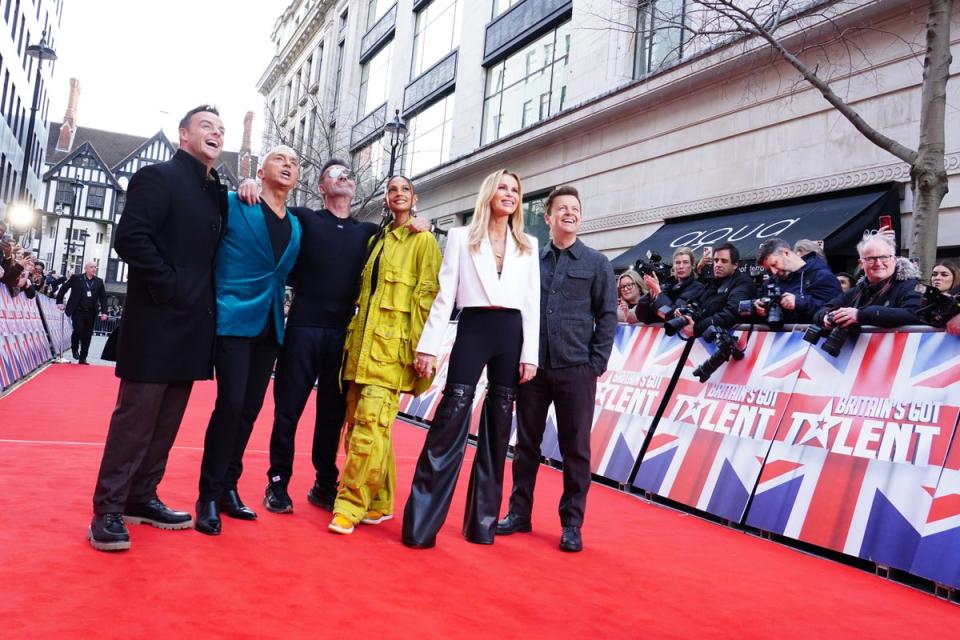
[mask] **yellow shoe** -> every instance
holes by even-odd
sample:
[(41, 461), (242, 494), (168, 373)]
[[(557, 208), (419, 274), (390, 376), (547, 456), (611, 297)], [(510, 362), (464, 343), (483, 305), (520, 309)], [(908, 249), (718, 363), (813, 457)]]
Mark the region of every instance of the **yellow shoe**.
[(383, 512), (376, 510), (369, 510), (361, 521), (363, 524), (376, 525), (394, 518), (393, 514)]
[(352, 533), (354, 529), (353, 523), (345, 516), (339, 513), (335, 513), (333, 518), (328, 527), (329, 530), (344, 535), (348, 535)]

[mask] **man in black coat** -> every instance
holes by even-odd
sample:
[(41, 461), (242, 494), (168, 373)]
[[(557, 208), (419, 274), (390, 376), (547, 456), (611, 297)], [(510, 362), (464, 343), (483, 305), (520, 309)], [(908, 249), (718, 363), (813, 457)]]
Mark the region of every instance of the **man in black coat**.
[(715, 247), (713, 251), (713, 261), (714, 279), (706, 285), (705, 290), (696, 301), (700, 305), (701, 317), (695, 321), (689, 317), (687, 325), (682, 330), (686, 337), (701, 336), (708, 327), (715, 326), (719, 329), (727, 329), (740, 322), (739, 309), (740, 300), (752, 300), (755, 290), (753, 280), (746, 274), (738, 270), (740, 256), (738, 248), (728, 242)]
[(170, 510), (158, 499), (156, 489), (164, 473), (168, 454), (176, 436), (194, 380), (212, 378), (215, 320), (214, 262), (226, 217), (226, 191), (213, 167), (221, 152), (224, 130), (215, 107), (201, 106), (189, 111), (180, 122), (180, 148), (171, 160), (140, 169), (130, 181), (125, 209), (117, 229), (114, 248), (130, 267), (126, 303), (119, 331), (116, 373), (121, 380), (117, 404), (112, 416), (93, 500), (94, 516), (88, 535), (93, 548), (106, 551), (130, 548), (129, 534), (124, 522), (145, 523), (164, 529), (190, 528), (193, 519), (189, 513)]
[[(97, 265), (91, 261), (84, 265), (84, 273), (72, 276), (60, 289), (56, 299), (58, 307), (72, 320), (73, 331), (71, 337), (72, 358), (79, 360), (79, 364), (88, 364), (87, 357), (98, 309), (101, 320), (106, 320), (107, 302), (104, 281), (96, 276)], [(63, 300), (68, 291), (70, 295), (64, 307)]]

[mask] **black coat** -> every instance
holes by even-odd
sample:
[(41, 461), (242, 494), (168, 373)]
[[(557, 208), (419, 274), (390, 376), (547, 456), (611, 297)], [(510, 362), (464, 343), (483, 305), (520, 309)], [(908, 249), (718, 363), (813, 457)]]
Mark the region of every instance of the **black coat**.
[[(84, 283), (86, 277), (85, 273), (72, 276), (60, 289), (56, 297), (57, 304), (62, 304), (65, 295), (69, 292), (69, 298), (65, 307), (66, 316), (72, 316), (76, 310), (81, 300), (86, 294), (87, 288)], [(95, 275), (91, 283), (90, 290), (93, 304), (90, 313), (94, 314), (99, 313), (104, 314), (108, 311), (104, 281)]]
[(746, 274), (738, 270), (731, 275), (721, 280), (714, 279), (707, 284), (704, 291), (698, 300), (703, 317), (695, 322), (694, 329), (695, 336), (700, 336), (711, 324), (721, 328), (728, 328), (740, 323), (738, 308), (740, 301), (752, 299), (756, 288), (752, 279)]
[(825, 316), (836, 308), (853, 307), (858, 309), (858, 324), (862, 326), (873, 326), (891, 328), (908, 325), (923, 324), (916, 314), (921, 305), (922, 297), (917, 290), (920, 272), (907, 258), (897, 258), (896, 268), (889, 287), (883, 292), (884, 280), (872, 286), (865, 277), (861, 277), (853, 287), (831, 300), (814, 315), (814, 322), (822, 327)]
[(185, 151), (179, 150), (170, 161), (142, 168), (131, 178), (126, 205), (116, 231), (115, 250), (129, 266), (127, 295), (118, 338), (116, 374), (121, 378), (141, 382), (171, 382), (212, 378), (216, 311), (214, 280), (215, 255), (226, 223), (226, 191), (215, 172), (210, 172), (214, 180), (207, 179), (205, 166)]

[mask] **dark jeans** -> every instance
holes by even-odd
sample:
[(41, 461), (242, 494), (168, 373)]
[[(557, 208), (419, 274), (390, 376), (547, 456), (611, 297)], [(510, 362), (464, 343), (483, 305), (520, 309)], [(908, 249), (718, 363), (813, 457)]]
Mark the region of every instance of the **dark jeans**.
[(78, 309), (73, 314), (71, 318), (73, 325), (73, 329), (71, 337), (71, 347), (73, 352), (79, 354), (79, 359), (86, 360), (93, 333), (96, 316), (95, 312), (91, 312)]
[(560, 521), (563, 526), (582, 526), (587, 493), (591, 480), (590, 455), (590, 435), (594, 411), (597, 377), (588, 364), (568, 367), (540, 369), (534, 379), (519, 388), (516, 408), (517, 422), (517, 439), (512, 467), (514, 485), (510, 500), (509, 511), (523, 517), (529, 517), (532, 509), (533, 492), (540, 461), (540, 449), (550, 403), (555, 405), (559, 445), (563, 461), (563, 479), (564, 487), (559, 506)]
[(313, 437), (312, 460), (320, 490), (331, 498), (335, 497), (338, 478), (336, 459), (341, 430), (344, 422), (346, 383), (340, 384), (340, 374), (345, 336), (345, 330), (295, 326), (288, 327), (277, 365), (274, 388), (275, 414), (270, 443), (270, 467), (267, 474), (270, 481), (286, 485), (292, 477), (296, 428), (310, 393), (316, 383), (316, 417)]
[(93, 499), (94, 512), (98, 514), (122, 512), (127, 504), (142, 504), (156, 497), (156, 489), (163, 476), (170, 449), (176, 437), (192, 388), (193, 382), (161, 383), (143, 383), (121, 379), (117, 402), (110, 423)]
[(235, 490), (242, 471), (242, 458), (256, 419), (260, 411), (279, 348), (275, 335), (274, 324), (270, 318), (264, 331), (256, 337), (217, 336), (215, 363), (217, 386), (217, 398), (206, 432), (199, 484), (199, 501), (217, 500), (226, 490)]

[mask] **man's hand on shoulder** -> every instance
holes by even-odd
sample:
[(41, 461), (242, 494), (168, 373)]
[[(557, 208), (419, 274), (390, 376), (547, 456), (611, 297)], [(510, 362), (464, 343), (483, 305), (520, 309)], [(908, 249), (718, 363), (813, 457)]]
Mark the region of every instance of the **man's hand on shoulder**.
[(246, 178), (241, 183), (237, 190), (238, 197), (244, 204), (251, 205), (257, 204), (260, 200), (259, 193), (259, 188), (256, 182), (250, 178)]

